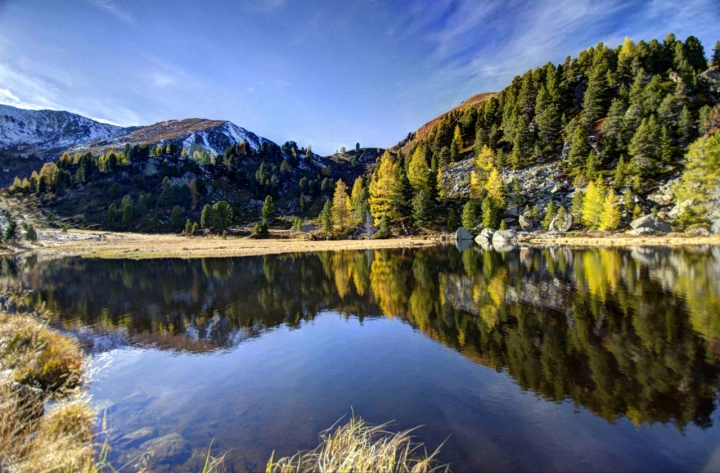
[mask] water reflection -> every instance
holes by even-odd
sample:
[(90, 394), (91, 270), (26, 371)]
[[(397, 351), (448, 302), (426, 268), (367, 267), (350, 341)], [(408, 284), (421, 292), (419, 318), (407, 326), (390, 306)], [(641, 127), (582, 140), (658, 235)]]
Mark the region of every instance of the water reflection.
[(454, 246), (427, 249), (301, 254), (233, 259), (118, 261), (69, 259), (47, 262), (3, 263), (3, 277), (37, 289), (32, 297), (63, 317), (55, 322), (68, 328), (113, 334), (133, 343), (150, 344), (163, 349), (196, 352), (227, 349), (279, 325), (294, 327), (329, 307), (345, 316), (401, 318), (429, 337), (460, 352), (470, 360), (509, 375), (522, 387), (556, 403), (568, 399), (611, 422), (625, 416), (637, 426), (654, 422), (671, 423), (682, 429), (690, 423), (705, 428), (712, 426), (719, 382), (720, 324), (720, 249), (712, 247), (687, 249), (525, 249), (504, 253), (485, 251), (475, 245), (461, 252)]

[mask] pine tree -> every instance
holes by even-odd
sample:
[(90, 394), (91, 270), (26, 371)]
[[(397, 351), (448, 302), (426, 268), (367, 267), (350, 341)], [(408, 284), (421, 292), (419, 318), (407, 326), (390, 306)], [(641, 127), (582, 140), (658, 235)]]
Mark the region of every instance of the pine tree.
[(625, 186), (626, 166), (623, 156), (621, 156), (618, 162), (615, 170), (614, 179), (614, 186), (616, 189), (620, 189)]
[(618, 203), (618, 199), (616, 195), (613, 191), (608, 191), (604, 201), (602, 211), (600, 216), (599, 225), (600, 230), (606, 230), (604, 231), (614, 230), (618, 228), (621, 218), (621, 214)]
[[(193, 224), (191, 220), (187, 218), (185, 226), (184, 231), (183, 233), (187, 235), (192, 235), (193, 233)], [(183, 150), (185, 149), (184, 147)]]
[(455, 126), (455, 127), (453, 135), (453, 142), (456, 142), (460, 151), (464, 148), (464, 143), (462, 135), (462, 131), (459, 124)]
[(275, 204), (271, 195), (267, 195), (264, 201), (261, 211), (262, 216), (264, 220), (269, 221), (275, 218), (277, 212)]
[(108, 222), (109, 226), (113, 226), (115, 222), (117, 213), (117, 208), (115, 204), (114, 203), (109, 206), (107, 214)]
[(219, 230), (224, 229), (228, 227), (232, 224), (233, 218), (233, 212), (230, 204), (226, 201), (221, 200), (215, 203), (212, 208), (212, 222), (211, 226)]
[(413, 200), (412, 209), (412, 215), (415, 227), (419, 228), (428, 223), (430, 216), (430, 200), (428, 195), (422, 188)]
[(719, 40), (715, 42), (715, 44), (711, 58), (711, 67), (716, 70), (720, 70), (720, 40)]
[(580, 189), (576, 189), (572, 199), (571, 210), (572, 215), (577, 218), (581, 218), (583, 210), (584, 201), (585, 193)]
[(659, 142), (661, 133), (654, 115), (651, 115), (649, 119), (643, 119), (640, 125), (634, 135), (628, 147), (629, 152), (633, 157), (641, 156), (651, 160), (658, 160), (660, 156), (660, 147)]
[(461, 219), (463, 227), (471, 231), (480, 223), (478, 216), (479, 212), (479, 203), (476, 199), (471, 199), (464, 205)]
[(594, 151), (590, 151), (590, 152), (586, 160), (586, 177), (589, 179), (594, 179), (598, 176), (597, 169), (597, 157)]
[(449, 231), (453, 231), (457, 230), (461, 223), (458, 219), (458, 218), (454, 209), (455, 208), (451, 208), (448, 213), (447, 222), (447, 226), (449, 230)]
[(591, 181), (586, 190), (583, 203), (582, 218), (583, 223), (589, 228), (598, 228), (605, 198), (605, 190), (601, 180), (599, 179), (596, 181)]
[(122, 210), (122, 223), (124, 227), (129, 227), (132, 223), (134, 219), (134, 213), (132, 204), (128, 204), (130, 205), (125, 205), (121, 206)]
[[(171, 226), (174, 228), (180, 228), (182, 224), (183, 210), (180, 206), (177, 205), (172, 208), (170, 219)], [(126, 225), (125, 220), (125, 212), (123, 212), (123, 224)]]
[(329, 199), (325, 204), (319, 216), (321, 226), (326, 233), (332, 233), (334, 225), (332, 213), (332, 205)]
[(591, 149), (588, 143), (588, 135), (584, 126), (578, 124), (574, 129), (571, 147), (568, 157), (568, 162), (572, 169), (578, 169), (582, 167)]
[(482, 223), (485, 228), (492, 228), (494, 229), (498, 227), (498, 211), (492, 199), (486, 196), (482, 203)]
[(582, 123), (584, 127), (589, 128), (599, 119), (605, 115), (605, 98), (607, 85), (606, 84), (606, 75), (608, 71), (608, 67), (605, 61), (601, 60), (594, 65), (588, 81), (588, 86), (585, 92), (583, 100), (583, 119)]
[(522, 148), (519, 139), (516, 139), (514, 143), (513, 148), (511, 154), (510, 161), (512, 168), (516, 170), (522, 167), (524, 163)]
[(11, 242), (15, 242), (17, 238), (17, 222), (13, 219), (9, 218), (8, 223), (5, 229), (4, 236), (4, 241), (7, 243)]
[(347, 187), (343, 181), (340, 178), (336, 183), (334, 195), (332, 201), (332, 218), (334, 225), (341, 233), (348, 229), (352, 226), (352, 207), (350, 199), (347, 193)]
[(547, 206), (545, 216), (542, 222), (542, 227), (545, 231), (549, 230), (550, 225), (552, 221), (556, 215), (556, 211), (554, 201), (551, 200)]
[(663, 162), (667, 163), (671, 163), (673, 159), (673, 151), (672, 144), (667, 127), (663, 126), (660, 139), (660, 156)]
[(694, 122), (692, 114), (686, 104), (681, 111), (678, 127), (681, 142), (685, 144), (689, 144), (694, 134), (693, 129)]
[(353, 211), (353, 218), (356, 224), (361, 224), (368, 209), (367, 196), (367, 190), (364, 184), (364, 180), (362, 176), (359, 176), (354, 182), (350, 198)]
[(557, 141), (561, 127), (561, 120), (559, 111), (549, 91), (543, 86), (539, 91), (535, 107), (536, 111), (536, 115), (535, 119), (538, 129), (538, 138), (540, 146), (544, 149), (553, 147)]
[(459, 161), (460, 157), (460, 147), (457, 141), (456, 140), (452, 140), (450, 148), (450, 154), (449, 158), (450, 162), (455, 162)]
[(564, 206), (559, 206), (555, 219), (556, 219), (557, 225), (562, 225), (565, 221), (567, 218), (567, 211)]
[(201, 229), (209, 229), (211, 226), (213, 218), (212, 212), (212, 208), (208, 203), (203, 209), (201, 213), (200, 223)]

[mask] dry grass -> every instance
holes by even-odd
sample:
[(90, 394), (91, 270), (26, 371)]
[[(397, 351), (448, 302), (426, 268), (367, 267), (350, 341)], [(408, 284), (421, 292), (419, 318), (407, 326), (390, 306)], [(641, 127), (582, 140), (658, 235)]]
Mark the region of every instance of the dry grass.
[(436, 458), (440, 451), (440, 446), (429, 456), (422, 444), (414, 442), (410, 434), (414, 429), (394, 433), (386, 430), (389, 424), (373, 426), (365, 423), (362, 418), (353, 416), (348, 423), (339, 427), (334, 426), (320, 434), (321, 443), (315, 450), (300, 452), (290, 457), (284, 457), (275, 462), (272, 455), (266, 467), (266, 473), (311, 473), (339, 472), (427, 473), (441, 471), (450, 472), (449, 465), (439, 464)]
[[(76, 341), (46, 326), (43, 312), (33, 312), (22, 305), (23, 297), (18, 291), (4, 290), (0, 296), (0, 423), (0, 471), (17, 472), (99, 472), (104, 470), (106, 453), (97, 460), (93, 443), (96, 413), (79, 388), (83, 379), (84, 357)], [(52, 398), (60, 400), (44, 415), (45, 401)]]
[(421, 238), (405, 238), (386, 240), (350, 240), (310, 241), (298, 238), (266, 239), (253, 239), (246, 237), (229, 237), (223, 240), (220, 236), (188, 237), (171, 234), (156, 235), (131, 233), (97, 232), (82, 230), (72, 230), (63, 235), (59, 230), (41, 230), (39, 243), (32, 249), (41, 258), (57, 256), (81, 256), (91, 258), (126, 259), (175, 258), (231, 257), (325, 251), (418, 247), (437, 244), (436, 240)]
[(720, 245), (720, 235), (700, 236), (677, 233), (670, 233), (665, 235), (651, 236), (635, 236), (624, 233), (608, 233), (607, 235), (597, 236), (584, 234), (568, 235), (556, 238), (546, 238), (533, 236), (523, 239), (521, 243), (532, 245), (559, 245), (571, 247), (618, 247), (653, 246), (678, 247), (692, 245)]

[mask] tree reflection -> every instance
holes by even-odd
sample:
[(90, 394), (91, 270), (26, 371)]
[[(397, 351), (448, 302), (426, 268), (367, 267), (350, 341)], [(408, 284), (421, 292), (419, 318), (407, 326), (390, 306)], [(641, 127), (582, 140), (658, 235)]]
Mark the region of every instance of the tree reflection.
[(720, 250), (711, 247), (679, 250), (655, 249), (527, 249), (506, 253), (487, 252), (473, 246), (461, 253), (453, 246), (416, 250), (388, 250), (302, 254), (230, 259), (132, 261), (66, 260), (34, 264), (33, 269), (24, 271), (6, 260), (2, 265), (2, 277), (37, 289), (33, 297), (61, 317), (56, 323), (122, 332), (134, 343), (151, 343), (162, 348), (199, 352), (229, 347), (278, 325), (296, 327), (328, 308), (347, 316), (399, 317), (433, 339), (459, 351), (469, 359), (512, 376), (520, 386), (557, 403), (568, 399), (611, 422), (625, 416), (638, 426), (651, 422), (673, 423), (681, 428), (689, 424), (710, 427), (718, 388), (720, 341)]

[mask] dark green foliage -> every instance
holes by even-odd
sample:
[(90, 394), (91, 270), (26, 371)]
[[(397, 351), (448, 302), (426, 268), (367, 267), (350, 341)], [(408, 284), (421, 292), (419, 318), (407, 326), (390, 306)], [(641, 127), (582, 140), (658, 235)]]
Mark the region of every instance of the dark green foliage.
[(276, 217), (277, 212), (275, 204), (272, 196), (268, 195), (265, 199), (261, 210), (262, 216), (264, 220), (270, 221)]
[[(172, 228), (180, 228), (182, 225), (182, 220), (184, 216), (184, 212), (182, 208), (176, 205), (171, 212), (170, 221)], [(123, 213), (123, 222), (125, 225), (125, 213)], [(132, 207), (127, 207), (130, 208)], [(188, 222), (189, 224), (189, 219)]]
[(451, 208), (450, 209), (448, 213), (447, 222), (447, 224), (446, 222), (449, 231), (454, 231), (458, 229), (461, 224), (461, 223), (455, 211), (455, 209)]
[(482, 203), (482, 223), (485, 228), (490, 228), (497, 229), (499, 224), (499, 211), (496, 207), (493, 200), (489, 198), (485, 198)]
[(319, 216), (320, 224), (323, 230), (327, 233), (332, 233), (333, 227), (332, 205), (330, 200), (327, 200)]
[(8, 219), (8, 223), (4, 233), (4, 242), (15, 242), (17, 238), (17, 222), (13, 219)]
[(414, 226), (418, 228), (424, 226), (429, 220), (431, 203), (428, 194), (424, 190), (420, 190), (417, 196), (413, 200), (412, 209), (412, 215), (414, 223)]
[(481, 223), (479, 218), (480, 210), (480, 202), (471, 198), (465, 205), (463, 209), (462, 218), (462, 226), (471, 231), (479, 224)]
[(268, 226), (267, 222), (263, 219), (262, 221), (257, 223), (253, 229), (253, 236), (260, 237), (267, 236), (269, 233)]

